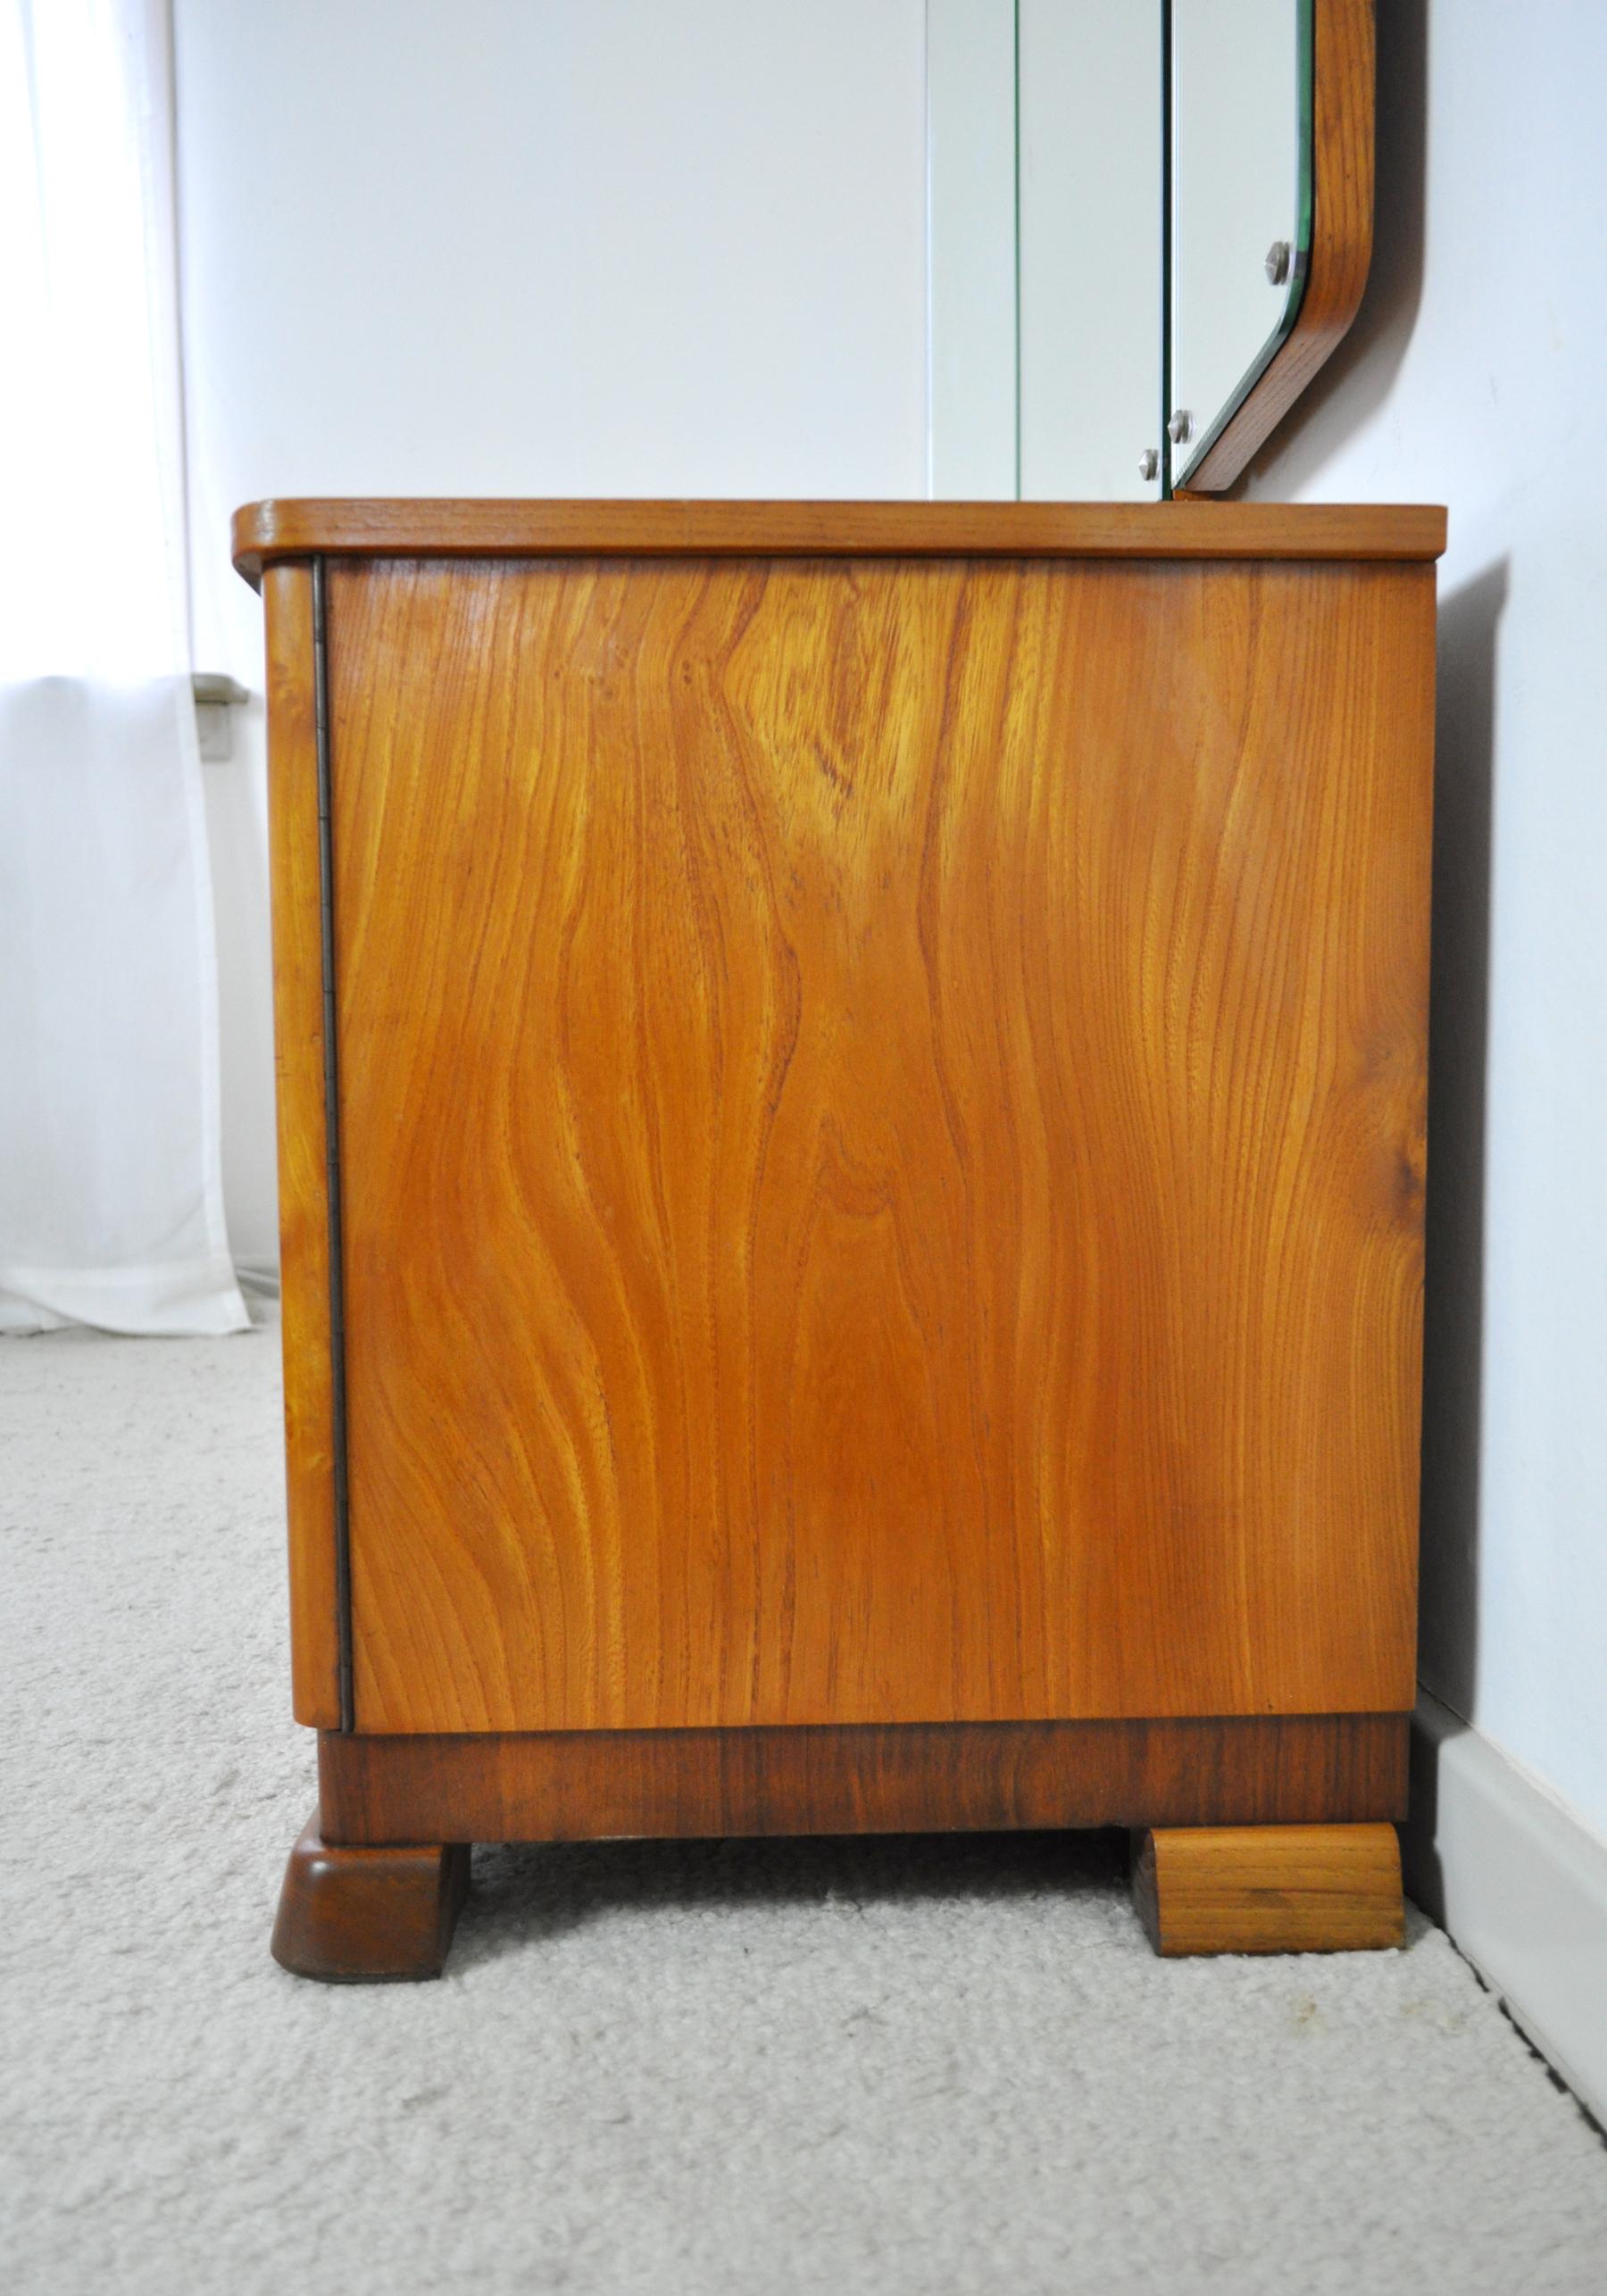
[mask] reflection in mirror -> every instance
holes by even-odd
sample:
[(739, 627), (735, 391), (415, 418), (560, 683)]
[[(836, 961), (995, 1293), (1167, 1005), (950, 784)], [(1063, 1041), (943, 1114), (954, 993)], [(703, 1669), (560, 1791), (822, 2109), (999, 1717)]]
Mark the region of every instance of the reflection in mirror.
[(1172, 485), (1185, 487), (1248, 387), (1284, 340), (1297, 317), (1310, 255), (1311, 209), (1311, 0), (1171, 0), (1172, 216), (1168, 445)]
[(1018, 122), (1019, 492), (1024, 499), (1153, 501), (1159, 498), (1163, 146), (1162, 8), (1135, 0), (1020, 0), (1015, 12)]

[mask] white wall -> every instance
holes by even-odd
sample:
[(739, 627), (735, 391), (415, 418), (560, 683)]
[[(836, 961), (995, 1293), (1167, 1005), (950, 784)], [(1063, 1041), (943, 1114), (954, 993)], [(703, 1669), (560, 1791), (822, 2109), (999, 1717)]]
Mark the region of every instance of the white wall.
[(1422, 1671), (1428, 1685), (1607, 1834), (1607, 483), (1601, 438), (1607, 361), (1607, 164), (1600, 104), (1607, 76), (1607, 13), (1595, 0), (1555, 0), (1537, 12), (1494, 0), (1401, 0), (1381, 12), (1378, 252), (1363, 314), (1322, 386), (1263, 454), (1250, 490), (1272, 498), (1443, 500), (1450, 508), (1450, 548), (1442, 568)]
[[(261, 697), (261, 609), (228, 565), (228, 517), (238, 503), (266, 494), (912, 495), (927, 487), (924, 0), (175, 0), (180, 225), (197, 667), (229, 670)], [(242, 727), (241, 755), (207, 769), (220, 925), (226, 1189), (233, 1248), (247, 1262), (276, 1257), (264, 780), (260, 697)]]

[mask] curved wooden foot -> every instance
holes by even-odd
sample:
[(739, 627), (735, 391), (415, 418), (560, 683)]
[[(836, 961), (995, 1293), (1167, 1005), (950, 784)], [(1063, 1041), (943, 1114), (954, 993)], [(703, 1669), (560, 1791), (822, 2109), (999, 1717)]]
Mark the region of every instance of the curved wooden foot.
[(1165, 1956), (1342, 1951), (1400, 1946), (1404, 1935), (1399, 1843), (1393, 1825), (1351, 1825), (1155, 1829), (1135, 1836), (1131, 1884), (1136, 1906), (1155, 1951)]
[(332, 1983), (415, 1980), (439, 1976), (469, 1883), (469, 1845), (344, 1847), (323, 1843), (316, 1809), (289, 1857), (271, 1941), (272, 1957), (291, 1973)]

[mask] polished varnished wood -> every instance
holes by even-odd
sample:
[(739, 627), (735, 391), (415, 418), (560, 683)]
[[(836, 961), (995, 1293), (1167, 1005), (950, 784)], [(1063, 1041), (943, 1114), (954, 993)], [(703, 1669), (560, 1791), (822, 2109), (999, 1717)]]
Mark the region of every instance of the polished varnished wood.
[(1412, 1701), (1433, 588), (1427, 566), (864, 561), (337, 562), (329, 577), (356, 1726), (369, 1732), (508, 1731), (1404, 1710)]
[(1428, 561), (1445, 549), (1445, 512), (1433, 506), (1236, 504), (1165, 504), (1015, 503), (426, 500), (289, 499), (256, 503), (235, 514), (234, 563), (254, 583), (270, 562), (312, 557), (547, 558), (580, 555), (786, 557), (937, 556), (1313, 561)]
[(1314, 0), (1312, 217), (1309, 269), (1296, 319), (1287, 337), (1188, 480), (1189, 492), (1214, 493), (1233, 484), (1347, 332), (1360, 305), (1370, 265), (1374, 207), (1375, 79), (1375, 0)]
[(1403, 1942), (1404, 1925), (1399, 1846), (1394, 1826), (1321, 1824), (1189, 1829), (1155, 1828), (1134, 1844), (1134, 1900), (1152, 1943), (1164, 1956), (1343, 1951), (1394, 1947)]
[(269, 814), (274, 985), (284, 1390), (295, 1713), (300, 1722), (326, 1728), (340, 1723), (334, 1473), (333, 1393), (325, 1111), (325, 1041), (312, 574), (306, 566), (270, 567), (262, 581), (267, 624), (267, 702), (270, 751)]
[(271, 1942), (272, 1957), (293, 1974), (333, 1983), (415, 1980), (439, 1976), (470, 1880), (470, 1850), (465, 1844), (348, 1848), (324, 1840), (319, 1813), (315, 1810), (288, 1860)]
[(325, 1733), (320, 1742), (320, 1795), (326, 1834), (344, 1842), (429, 1840), (452, 1832), (483, 1840), (693, 1837), (1135, 1825), (1286, 1824), (1311, 1818), (1373, 1819), (1404, 1815), (1408, 1721), (1403, 1715), (1346, 1715), (1199, 1720), (396, 1736)]

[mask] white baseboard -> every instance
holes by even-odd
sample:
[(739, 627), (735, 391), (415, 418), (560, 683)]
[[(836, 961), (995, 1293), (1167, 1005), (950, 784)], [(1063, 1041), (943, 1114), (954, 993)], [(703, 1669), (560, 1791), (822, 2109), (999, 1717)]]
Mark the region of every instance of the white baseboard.
[(1607, 2123), (1607, 1846), (1486, 1737), (1424, 1693), (1414, 1718), (1411, 1739), (1411, 1816), (1403, 1834), (1407, 1893), (1444, 1927), (1505, 2004), (1536, 2046), (1596, 2117)]

